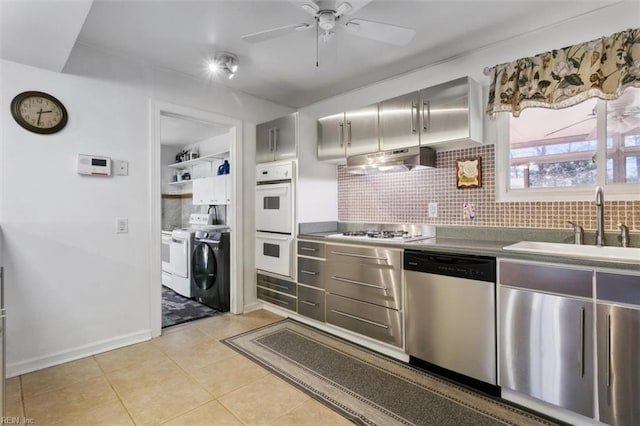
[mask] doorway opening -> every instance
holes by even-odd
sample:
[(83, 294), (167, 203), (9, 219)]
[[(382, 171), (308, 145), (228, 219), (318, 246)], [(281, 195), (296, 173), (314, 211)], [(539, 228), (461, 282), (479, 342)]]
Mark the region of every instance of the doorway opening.
[(160, 335), (162, 327), (213, 315), (217, 311), (243, 312), (242, 266), (240, 244), (242, 240), (241, 184), (242, 168), (241, 121), (213, 113), (170, 104), (151, 101), (151, 190), (152, 244), (150, 290), (152, 336)]

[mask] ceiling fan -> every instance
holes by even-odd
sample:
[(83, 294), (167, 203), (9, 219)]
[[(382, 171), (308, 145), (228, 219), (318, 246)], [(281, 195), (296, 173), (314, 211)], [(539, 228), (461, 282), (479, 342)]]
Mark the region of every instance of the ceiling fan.
[[(640, 98), (640, 90), (634, 99), (634, 90), (627, 90), (617, 100), (608, 102), (607, 107), (607, 125), (608, 133), (615, 133), (624, 134), (636, 128), (640, 127)], [(593, 120), (594, 124), (593, 128), (587, 138), (595, 138), (595, 122), (597, 114), (595, 106), (590, 113), (585, 116), (587, 117), (552, 131), (544, 135), (546, 137), (563, 131), (586, 122)]]
[[(289, 0), (294, 4), (313, 17), (314, 21), (310, 23), (303, 22), (270, 29), (242, 36), (243, 41), (253, 44), (294, 33), (314, 28), (316, 29), (316, 56), (318, 56), (318, 48), (320, 40), (327, 41), (335, 35), (334, 30), (342, 29), (348, 34), (354, 35), (398, 46), (405, 46), (412, 40), (415, 34), (415, 30), (390, 24), (377, 22), (361, 19), (351, 19), (345, 22), (340, 22), (371, 2), (371, 0), (353, 0), (349, 2), (341, 2), (330, 0), (319, 0), (315, 2), (311, 0)], [(316, 57), (316, 66), (318, 66), (318, 57)]]

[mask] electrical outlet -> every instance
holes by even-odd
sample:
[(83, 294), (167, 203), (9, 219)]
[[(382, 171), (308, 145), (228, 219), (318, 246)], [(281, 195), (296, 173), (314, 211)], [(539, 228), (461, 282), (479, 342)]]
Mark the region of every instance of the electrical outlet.
[(124, 218), (117, 218), (116, 221), (116, 233), (128, 233), (128, 219)]
[(428, 204), (428, 217), (431, 218), (437, 218), (438, 216), (438, 205), (436, 202), (432, 202)]

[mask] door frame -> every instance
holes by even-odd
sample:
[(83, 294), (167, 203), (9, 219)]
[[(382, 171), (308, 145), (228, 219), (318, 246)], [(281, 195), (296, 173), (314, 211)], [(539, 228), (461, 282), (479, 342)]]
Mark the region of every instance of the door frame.
[(230, 312), (242, 314), (244, 305), (242, 246), (243, 236), (242, 185), (243, 155), (242, 136), (243, 121), (215, 113), (151, 99), (149, 105), (149, 197), (150, 237), (149, 274), (150, 326), (152, 337), (160, 336), (161, 332), (162, 315), (161, 308), (161, 204), (161, 124), (162, 115), (220, 125), (228, 125), (231, 129), (230, 162), (232, 166), (230, 170), (231, 188), (231, 202), (227, 216), (231, 230)]

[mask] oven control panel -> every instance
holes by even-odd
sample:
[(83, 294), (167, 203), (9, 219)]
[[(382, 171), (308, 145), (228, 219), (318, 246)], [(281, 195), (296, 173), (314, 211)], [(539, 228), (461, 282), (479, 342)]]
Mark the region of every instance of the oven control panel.
[(286, 163), (264, 164), (260, 164), (256, 166), (256, 182), (267, 182), (287, 180), (291, 180), (293, 176), (293, 162), (284, 162)]

